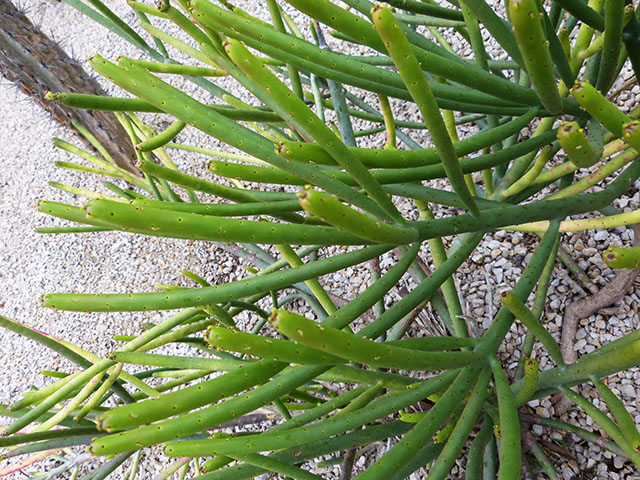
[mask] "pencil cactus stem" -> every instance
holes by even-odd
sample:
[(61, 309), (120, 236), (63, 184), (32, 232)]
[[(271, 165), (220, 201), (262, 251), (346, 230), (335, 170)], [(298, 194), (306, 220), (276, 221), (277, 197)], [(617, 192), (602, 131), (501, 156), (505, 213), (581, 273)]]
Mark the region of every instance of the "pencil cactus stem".
[(569, 34), (569, 29), (563, 25), (558, 32), (558, 39), (561, 45), (563, 52), (569, 61), (571, 57), (571, 46)]
[[(282, 16), (281, 9), (275, 0), (266, 0), (274, 28), (279, 32), (283, 33), (286, 31)], [(300, 77), (298, 72), (294, 65), (287, 63), (287, 69), (294, 93), (300, 98), (303, 98), (303, 91)]]
[[(371, 240), (363, 240), (348, 233), (343, 233), (334, 228), (328, 227), (300, 225), (284, 223), (254, 221), (239, 219), (155, 209), (151, 207), (136, 206), (102, 200), (92, 200), (85, 207), (88, 216), (124, 230), (156, 236), (161, 235), (168, 237), (229, 242), (237, 241), (247, 243), (279, 243), (315, 245), (328, 243), (341, 239), (349, 244), (370, 244)], [(384, 243), (384, 239), (380, 239), (378, 243)]]
[(603, 180), (624, 166), (634, 161), (639, 155), (638, 151), (632, 148), (628, 148), (627, 150), (615, 156), (602, 166), (585, 177), (557, 192), (549, 196), (548, 200), (570, 197), (584, 191), (588, 188)]
[(539, 152), (532, 167), (520, 178), (506, 189), (503, 193), (503, 197), (506, 198), (521, 192), (535, 182), (536, 177), (540, 174), (547, 163), (553, 155), (554, 150), (552, 145), (546, 145)]
[[(102, 455), (129, 451), (162, 442), (175, 439), (213, 427), (261, 407), (273, 401), (294, 390), (323, 372), (329, 367), (319, 366), (303, 367), (288, 367), (281, 376), (262, 385), (247, 393), (184, 415), (157, 423), (96, 439), (92, 443), (91, 452)], [(264, 365), (286, 366), (282, 363), (264, 360)]]
[(551, 335), (540, 322), (539, 320), (513, 292), (505, 292), (500, 295), (500, 300), (509, 310), (517, 318), (525, 325), (542, 344), (549, 353), (551, 357), (558, 366), (563, 366), (564, 362), (562, 354), (558, 345)]
[[(396, 412), (412, 404), (412, 400), (418, 398), (423, 399), (427, 396), (445, 388), (457, 377), (458, 371), (450, 371), (414, 386), (410, 389), (397, 392), (391, 392), (379, 397), (369, 404), (368, 408), (359, 409), (347, 417), (330, 418), (318, 423), (301, 427), (299, 425), (285, 432), (274, 430), (257, 435), (249, 435), (236, 438), (207, 440), (195, 442), (181, 442), (165, 447), (165, 453), (171, 456), (181, 456), (190, 453), (194, 455), (201, 454), (223, 454), (236, 451), (240, 446), (244, 452), (258, 452), (291, 447), (317, 440), (324, 439), (329, 435), (334, 435), (345, 432), (379, 418), (389, 413)], [(349, 394), (354, 395), (362, 392), (362, 390), (352, 390)]]
[[(96, 71), (130, 94), (128, 99), (52, 92), (47, 98), (72, 107), (111, 110), (130, 139), (141, 171), (131, 174), (114, 164), (116, 157), (81, 126), (77, 127), (98, 153), (91, 154), (59, 139), (55, 145), (89, 162), (58, 162), (62, 168), (115, 177), (132, 184), (130, 188), (105, 183), (113, 197), (57, 184), (63, 191), (89, 199), (83, 207), (43, 201), (39, 211), (82, 225), (40, 230), (53, 232), (112, 231), (209, 242), (251, 263), (227, 284), (186, 272), (186, 283), (159, 285), (150, 293), (43, 295), (43, 307), (88, 312), (183, 310), (158, 324), (146, 324), (142, 335), (116, 335), (113, 340), (127, 343), (104, 359), (0, 317), (0, 324), (49, 346), (85, 369), (28, 394), (8, 409), (19, 418), (8, 430), (13, 445), (15, 432), (37, 420), (46, 429), (72, 414), (94, 429), (90, 451), (97, 456), (118, 455), (95, 472), (101, 478), (138, 450), (164, 444), (166, 455), (179, 457), (163, 475), (186, 471), (195, 457), (196, 477), (237, 480), (272, 472), (307, 480), (320, 478), (300, 468), (301, 463), (391, 437), (402, 437), (358, 474), (360, 480), (405, 478), (429, 461), (429, 479), (445, 479), (479, 420), (484, 424), (467, 458), (468, 477), (519, 478), (522, 455), (518, 406), (563, 390), (613, 437), (606, 446), (640, 464), (640, 434), (621, 402), (599, 379), (639, 364), (640, 332), (633, 332), (565, 365), (560, 347), (539, 319), (562, 232), (640, 223), (640, 210), (618, 214), (609, 206), (640, 177), (640, 108), (626, 114), (605, 96), (627, 57), (638, 71), (640, 27), (632, 0), (553, 0), (549, 11), (541, 0), (505, 0), (508, 22), (485, 0), (459, 0), (460, 6), (445, 9), (432, 0), (394, 0), (377, 7), (369, 0), (267, 0), (269, 22), (224, 0), (157, 0), (156, 7), (129, 0), (157, 49), (135, 42), (153, 61), (120, 58), (114, 64), (97, 55), (89, 60)], [(501, 308), (481, 338), (470, 338), (455, 283), (457, 274), (487, 233), (498, 229), (545, 232), (512, 291), (501, 294)], [(497, 356), (516, 320), (527, 330), (514, 383), (507, 379), (504, 356)], [(180, 172), (164, 147), (215, 157), (207, 166), (217, 180)], [(411, 336), (429, 301), (452, 336)], [(99, 0), (89, 0), (105, 26), (130, 42), (133, 31)], [(220, 434), (216, 430), (275, 419), (261, 412), (272, 404), (285, 419), (256, 433)], [(223, 146), (216, 151), (170, 141), (189, 125)], [(569, 388), (592, 380), (612, 413), (612, 419)], [(605, 252), (605, 264), (633, 268), (640, 266), (640, 252), (613, 248)], [(351, 55), (329, 49), (321, 30), (326, 25), (339, 41), (382, 54)], [(352, 281), (345, 294), (328, 290), (342, 276), (350, 277), (374, 259), (371, 281)], [(470, 44), (474, 58), (466, 58), (437, 28), (453, 28)], [(287, 13), (291, 7), (310, 16), (312, 40), (308, 41)], [(196, 355), (182, 356), (150, 353), (161, 346), (185, 342)], [(541, 370), (531, 356), (536, 341), (558, 366)], [(486, 56), (487, 33), (512, 60), (495, 61)], [(398, 101), (414, 102), (420, 118), (399, 120)], [(37, 436), (54, 446), (85, 434), (73, 430), (62, 436)], [(158, 114), (172, 118), (160, 134), (144, 122)], [(165, 43), (186, 54), (184, 65), (172, 62)], [(406, 413), (425, 398), (433, 404), (425, 413)], [(562, 165), (546, 167), (561, 146), (565, 153)], [(169, 23), (190, 38), (188, 42), (165, 32)], [(458, 141), (458, 124), (479, 131)], [(293, 311), (304, 300), (316, 319)], [(122, 363), (144, 366), (144, 371), (131, 376)], [(427, 240), (432, 271), (420, 261)], [(187, 94), (179, 75), (201, 90)], [(436, 189), (423, 182), (441, 179), (447, 184)], [(486, 191), (473, 183), (482, 171)], [(525, 305), (536, 287), (533, 312)], [(126, 405), (111, 403), (111, 389)], [(215, 457), (200, 469), (198, 457)], [(604, 181), (603, 188), (585, 194), (586, 189)], [(347, 384), (345, 393), (335, 393), (335, 384)], [(573, 173), (586, 167), (592, 170), (575, 179)], [(229, 76), (216, 84), (205, 76)], [(546, 187), (557, 180), (560, 186), (552, 193)], [(414, 372), (435, 372), (427, 380)], [(0, 39), (4, 19), (0, 0)], [(220, 469), (235, 458), (239, 465)], [(433, 147), (423, 147), (424, 134)]]
[(552, 114), (557, 114), (562, 111), (563, 105), (558, 89), (553, 69), (553, 64), (542, 20), (542, 15), (538, 10), (535, 0), (508, 0), (509, 17), (513, 25), (513, 31), (533, 86), (541, 102), (547, 111)]
[[(254, 19), (244, 19), (240, 21), (224, 9), (202, 0), (192, 0), (195, 18), (218, 28), (230, 37), (239, 39), (244, 43), (277, 58), (281, 57), (297, 63), (300, 68), (324, 77), (330, 76), (337, 81), (367, 88), (372, 91), (407, 100), (411, 98), (408, 94), (398, 75), (363, 63), (324, 51), (312, 44), (288, 35), (284, 36), (261, 24)], [(525, 88), (521, 88), (502, 78), (431, 52), (417, 49), (424, 66), (432, 73), (465, 84), (490, 96), (498, 97), (515, 104), (537, 105), (539, 102), (534, 92)], [(351, 73), (346, 78), (342, 74), (346, 68)], [(465, 89), (464, 97), (474, 94)], [(569, 110), (575, 111), (574, 107), (568, 106)], [(433, 90), (437, 91), (439, 87), (434, 85)], [(472, 103), (488, 103), (485, 101)], [(306, 52), (303, 57), (301, 51)]]
[(640, 247), (621, 248), (611, 247), (605, 251), (603, 255), (603, 259), (606, 265), (612, 268), (618, 268), (631, 269), (640, 267)]
[(108, 377), (102, 383), (80, 410), (74, 417), (74, 421), (78, 423), (95, 407), (97, 406), (104, 395), (116, 381), (122, 371), (123, 365), (124, 364), (120, 363), (110, 369)]
[(121, 111), (154, 112), (156, 113), (162, 111), (157, 108), (142, 100), (134, 98), (119, 98), (85, 94), (66, 92), (48, 92), (44, 95), (46, 99), (67, 106), (76, 108), (96, 110)]
[(586, 111), (596, 119), (618, 138), (623, 137), (623, 124), (632, 120), (608, 100), (590, 84), (586, 81), (577, 81), (570, 90), (571, 93)]
[[(584, 62), (581, 53), (588, 49), (592, 41), (592, 39), (596, 29), (584, 22), (580, 27), (578, 34), (575, 40), (571, 55), (570, 64), (574, 74), (578, 73)], [(588, 6), (598, 12), (600, 12), (604, 4), (604, 0), (588, 0)], [(568, 84), (567, 87), (571, 87)]]
[(288, 337), (305, 344), (348, 360), (379, 367), (406, 369), (411, 364), (411, 369), (424, 370), (449, 369), (466, 365), (482, 360), (482, 355), (471, 352), (424, 352), (376, 343), (328, 326), (318, 324), (299, 315), (288, 311), (278, 310), (271, 316), (270, 320), (273, 326)]
[(490, 373), (489, 369), (484, 369), (479, 375), (477, 380), (471, 392), (467, 403), (458, 418), (451, 418), (449, 425), (455, 424), (445, 445), (442, 451), (430, 469), (429, 474), (434, 479), (444, 479), (452, 467), (469, 434), (475, 425), (483, 403), (488, 394), (487, 389), (490, 378)]
[[(511, 57), (520, 67), (524, 68), (524, 63), (522, 58), (516, 41), (503, 20), (497, 15), (492, 7), (485, 1), (480, 1), (464, 0), (463, 16), (465, 16), (464, 10), (468, 10), (492, 35)], [(476, 58), (479, 57), (476, 51)], [(467, 17), (472, 16), (467, 13)]]
[[(308, 287), (327, 313), (328, 314), (336, 313), (337, 309), (334, 303), (331, 299), (328, 294), (317, 279), (310, 279), (305, 282)], [(291, 267), (298, 267), (303, 265), (303, 262), (293, 249), (289, 245), (279, 244), (275, 246), (280, 252)]]
[(603, 381), (594, 376), (591, 380), (599, 393), (605, 402), (616, 422), (624, 439), (628, 442), (629, 446), (636, 452), (640, 452), (640, 434), (633, 418), (629, 413), (622, 402)]
[[(456, 336), (461, 337), (469, 337), (468, 328), (464, 316), (457, 289), (453, 278), (449, 278), (443, 284), (441, 288), (451, 317), (453, 326)], [(447, 253), (443, 242), (441, 238), (436, 237), (428, 240), (428, 243), (435, 267), (438, 268), (447, 261)], [(419, 210), (420, 219), (426, 221), (434, 219), (433, 214), (429, 207), (426, 203), (416, 200), (416, 205)]]
[(392, 109), (391, 108), (388, 97), (378, 93), (378, 97), (380, 105), (380, 109), (383, 115), (384, 119), (385, 129), (387, 136), (387, 142), (384, 149), (396, 150), (396, 127)]
[(295, 480), (322, 480), (322, 477), (311, 473), (295, 465), (279, 461), (274, 459), (269, 456), (261, 455), (256, 453), (250, 454), (236, 454), (229, 454), (230, 457), (236, 460), (262, 469), (269, 472), (273, 472), (281, 475), (286, 478), (291, 478)]
[(481, 373), (484, 362), (462, 369), (453, 381), (449, 384), (439, 400), (412, 429), (402, 438), (402, 442), (395, 445), (384, 455), (360, 475), (361, 480), (369, 480), (383, 478), (390, 476), (402, 465), (414, 456), (422, 446), (426, 444), (446, 421), (461, 400), (468, 394), (470, 385)]
[(187, 124), (181, 121), (176, 121), (168, 128), (161, 133), (146, 140), (136, 145), (136, 150), (143, 152), (151, 151), (162, 147), (175, 138), (185, 127)]
[(351, 412), (365, 407), (382, 392), (384, 387), (382, 382), (377, 382), (362, 393), (352, 401), (349, 405), (345, 406), (342, 410), (335, 414), (333, 418), (341, 416), (347, 415)]
[(560, 390), (572, 401), (588, 414), (625, 453), (634, 463), (640, 464), (640, 455), (637, 450), (631, 448), (618, 427), (610, 418), (590, 401), (577, 393), (563, 386)]
[(298, 194), (300, 204), (307, 212), (336, 227), (340, 230), (376, 243), (402, 244), (411, 243), (418, 239), (418, 233), (413, 229), (386, 224), (379, 220), (374, 219), (343, 204), (337, 199), (311, 188), (307, 188)]
[(294, 284), (310, 278), (315, 278), (374, 258), (389, 250), (391, 246), (386, 245), (367, 248), (317, 261), (311, 264), (281, 272), (275, 272), (223, 285), (197, 289), (187, 289), (174, 291), (134, 294), (107, 294), (103, 295), (81, 294), (49, 294), (42, 298), (43, 306), (74, 311), (135, 311), (183, 308), (187, 306), (207, 305), (227, 301), (231, 298), (245, 297), (260, 292), (267, 292)]
[(285, 368), (286, 364), (269, 360), (260, 362), (248, 363), (223, 375), (174, 392), (164, 394), (157, 398), (126, 405), (109, 411), (100, 416), (98, 420), (98, 428), (107, 432), (128, 429), (174, 416), (223, 399), (265, 381)]
[(97, 387), (104, 374), (104, 371), (98, 373), (86, 383), (76, 395), (62, 408), (51, 417), (32, 430), (33, 432), (44, 431), (48, 430), (59, 424), (63, 420), (66, 418), (90, 396)]
[[(569, 232), (576, 232), (593, 229), (607, 229), (625, 226), (631, 226), (640, 222), (640, 210), (634, 210), (634, 211), (603, 217), (569, 220), (561, 222), (559, 231), (562, 233)], [(550, 222), (544, 221), (518, 225), (506, 229), (537, 232), (545, 232)], [(610, 258), (610, 253), (602, 259)], [(635, 268), (634, 265), (628, 268)], [(628, 264), (633, 265), (633, 263)]]
[(199, 67), (190, 65), (185, 65), (174, 63), (169, 63), (155, 62), (136, 59), (133, 62), (151, 72), (196, 76), (205, 76), (217, 77), (226, 76), (229, 74), (222, 70), (203, 67)]
[(272, 339), (235, 330), (217, 327), (210, 327), (206, 336), (207, 343), (211, 346), (250, 355), (291, 363), (311, 365), (332, 365), (344, 363), (344, 359), (331, 354), (286, 340), (276, 338)]
[(131, 200), (132, 205), (146, 207), (144, 206), (165, 210), (170, 210), (216, 216), (240, 216), (270, 214), (299, 211), (301, 208), (297, 200), (269, 201), (258, 202), (258, 201), (234, 204), (202, 203), (195, 204), (191, 203), (159, 201), (145, 198)]
[(595, 10), (593, 2), (589, 2), (588, 5), (581, 1), (573, 0), (559, 0), (558, 3), (570, 13), (578, 19), (582, 21), (591, 28), (596, 30), (603, 31), (605, 27), (605, 23), (603, 18), (599, 11)]
[(511, 390), (506, 376), (500, 365), (495, 358), (490, 358), (489, 363), (493, 374), (498, 404), (501, 438), (499, 455), (500, 459), (500, 465), (497, 479), (504, 480), (520, 477), (521, 467), (521, 457), (522, 453), (520, 435), (520, 425), (517, 411), (515, 398)]
[[(119, 67), (98, 56), (94, 56), (90, 61), (95, 70), (108, 77), (121, 86), (166, 112), (214, 137), (251, 155), (259, 157), (275, 166), (320, 186), (326, 190), (364, 208), (376, 209), (375, 203), (341, 183), (333, 181), (321, 172), (308, 170), (291, 162), (287, 162), (276, 154), (273, 149), (273, 144), (262, 136), (210, 109), (177, 89), (167, 84), (125, 58), (119, 60), (125, 68)], [(175, 100), (168, 102), (162, 98), (171, 98)]]
[(634, 120), (623, 124), (622, 128), (623, 134), (623, 138), (627, 144), (634, 148), (638, 152), (640, 152), (640, 121)]
[(33, 422), (57, 403), (64, 399), (81, 385), (86, 384), (91, 378), (115, 364), (115, 362), (107, 360), (103, 360), (94, 364), (90, 367), (82, 372), (36, 406), (20, 417), (15, 422), (8, 426), (3, 434), (8, 435), (15, 433)]
[(561, 146), (567, 155), (570, 161), (579, 168), (586, 168), (592, 166), (600, 160), (600, 157), (589, 141), (583, 129), (578, 126), (577, 122), (572, 121), (570, 122), (563, 122), (558, 129), (558, 139)]
[(524, 381), (522, 389), (515, 395), (514, 400), (516, 406), (520, 406), (527, 402), (533, 395), (536, 391), (538, 386), (539, 372), (539, 368), (538, 361), (534, 358), (529, 357), (524, 361)]
[(376, 216), (402, 222), (402, 218), (388, 195), (361, 162), (352, 156), (346, 146), (315, 114), (300, 98), (291, 95), (289, 88), (267, 69), (262, 62), (250, 53), (248, 49), (238, 42), (229, 38), (225, 43), (225, 51), (241, 70), (269, 93), (269, 97), (263, 96), (262, 100), (270, 103), (272, 108), (301, 132), (316, 140), (329, 155), (335, 159), (337, 163), (347, 170), (372, 198), (382, 210), (375, 211)]
[(362, 294), (355, 299), (344, 306), (325, 320), (326, 324), (335, 328), (341, 329), (347, 326), (370, 308), (388, 292), (389, 286), (395, 284), (406, 272), (414, 261), (419, 251), (420, 246), (420, 242), (415, 242), (408, 250), (399, 261), (377, 280)]
[(607, 92), (615, 79), (617, 72), (617, 65), (622, 45), (622, 33), (624, 25), (625, 15), (625, 0), (607, 0), (605, 3), (605, 28), (602, 34), (604, 36), (602, 54), (596, 84), (596, 88), (601, 91)]
[[(414, 150), (385, 150), (361, 148), (350, 148), (349, 150), (366, 166), (376, 168), (388, 168), (392, 166), (403, 167), (414, 167), (437, 164), (440, 160), (437, 150), (433, 148)], [(521, 116), (494, 129), (474, 135), (453, 144), (456, 155), (461, 157), (480, 150), (495, 143), (505, 139), (517, 133), (529, 124), (538, 112), (534, 109)], [(319, 145), (314, 144), (286, 141), (280, 144), (278, 151), (281, 156), (291, 160), (324, 165), (338, 165)]]
[(385, 46), (397, 67), (409, 91), (417, 105), (429, 130), (442, 164), (454, 190), (465, 204), (472, 214), (477, 215), (479, 210), (465, 182), (452, 141), (448, 133), (440, 111), (429, 84), (406, 37), (388, 8), (377, 5), (371, 12), (375, 27), (384, 42)]

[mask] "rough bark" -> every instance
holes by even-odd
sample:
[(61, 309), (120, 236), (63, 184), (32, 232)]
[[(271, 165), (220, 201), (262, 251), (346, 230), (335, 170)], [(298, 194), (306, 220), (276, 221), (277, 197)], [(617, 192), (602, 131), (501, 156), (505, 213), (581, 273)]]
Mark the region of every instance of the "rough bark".
[(78, 122), (96, 137), (119, 166), (133, 172), (137, 172), (135, 165), (135, 152), (126, 133), (113, 114), (109, 112), (83, 110), (64, 107), (44, 99), (44, 95), (47, 91), (58, 92), (66, 91), (99, 95), (107, 95), (96, 80), (90, 77), (76, 61), (66, 54), (58, 44), (43, 33), (21, 12), (8, 0), (0, 0), (0, 75), (16, 85), (20, 90), (52, 115), (53, 119), (71, 129), (86, 142), (71, 122)]

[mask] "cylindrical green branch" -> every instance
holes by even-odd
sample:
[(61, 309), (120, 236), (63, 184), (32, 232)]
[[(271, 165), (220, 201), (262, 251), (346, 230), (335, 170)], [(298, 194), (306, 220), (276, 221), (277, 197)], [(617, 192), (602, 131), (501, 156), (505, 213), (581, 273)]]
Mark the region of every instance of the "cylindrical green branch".
[(506, 376), (500, 364), (495, 358), (491, 358), (489, 362), (493, 375), (496, 394), (498, 400), (499, 424), (501, 435), (500, 440), (498, 480), (508, 480), (520, 478), (522, 448), (521, 450), (520, 427), (515, 398), (511, 390)]
[(586, 81), (577, 81), (570, 90), (572, 94), (585, 110), (600, 122), (609, 131), (619, 138), (623, 136), (623, 125), (631, 120), (628, 116), (606, 98), (590, 84)]
[(429, 130), (442, 164), (454, 190), (472, 214), (477, 215), (479, 210), (467, 186), (451, 139), (448, 133), (441, 113), (429, 84), (406, 37), (388, 8), (377, 5), (371, 12), (374, 24), (403, 79), (406, 86), (417, 105)]
[(540, 100), (547, 111), (552, 114), (557, 114), (562, 111), (563, 103), (559, 93), (553, 68), (553, 64), (542, 20), (542, 15), (538, 10), (536, 0), (508, 0), (509, 17), (513, 25), (513, 31), (533, 86)]
[(530, 399), (537, 390), (539, 375), (539, 368), (538, 361), (534, 358), (529, 357), (524, 361), (524, 381), (522, 389), (515, 395), (514, 399), (516, 406), (522, 405)]
[(347, 232), (357, 236), (377, 243), (400, 244), (410, 243), (418, 239), (418, 233), (414, 229), (390, 225), (357, 211), (341, 202), (335, 198), (311, 188), (307, 188), (298, 194), (300, 204), (304, 210), (324, 221), (336, 227), (342, 232)]
[(297, 341), (348, 360), (352, 362), (356, 362), (378, 367), (417, 370), (423, 371), (428, 370), (451, 369), (477, 362), (483, 360), (483, 355), (475, 352), (426, 352), (398, 347), (361, 338), (340, 330), (317, 323), (302, 316), (285, 310), (276, 310), (269, 320), (276, 329), (290, 338)]
[(571, 162), (579, 168), (586, 168), (592, 166), (600, 160), (600, 156), (590, 143), (583, 129), (574, 121), (564, 122), (559, 127), (557, 135), (561, 146)]
[(621, 248), (611, 247), (605, 251), (603, 255), (603, 259), (606, 265), (612, 268), (634, 269), (640, 267), (640, 247)]

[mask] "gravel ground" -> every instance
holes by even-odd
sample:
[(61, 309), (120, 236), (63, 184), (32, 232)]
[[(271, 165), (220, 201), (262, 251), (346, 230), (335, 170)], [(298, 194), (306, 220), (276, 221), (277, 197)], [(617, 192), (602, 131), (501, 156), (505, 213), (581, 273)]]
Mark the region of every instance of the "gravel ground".
[[(54, 164), (55, 160), (76, 161), (70, 154), (54, 148), (51, 138), (61, 137), (72, 141), (69, 132), (63, 130), (7, 83), (0, 85), (1, 131), (0, 158), (3, 174), (0, 178), (0, 220), (4, 228), (0, 232), (0, 313), (69, 341), (99, 355), (106, 355), (116, 344), (111, 337), (115, 334), (140, 333), (142, 321), (159, 321), (159, 314), (78, 314), (40, 309), (38, 299), (43, 293), (68, 291), (99, 292), (149, 291), (156, 284), (188, 284), (179, 271), (186, 268), (216, 282), (230, 281), (243, 274), (243, 263), (211, 244), (132, 236), (117, 233), (47, 236), (35, 234), (33, 228), (60, 224), (36, 212), (35, 203), (40, 198), (70, 202), (69, 195), (48, 186), (49, 180), (99, 191), (102, 187), (92, 176), (58, 169)], [(479, 336), (490, 324), (490, 314), (499, 308), (498, 294), (512, 287), (529, 259), (536, 238), (529, 234), (502, 231), (488, 236), (459, 272), (457, 279), (472, 328)], [(136, 53), (65, 5), (41, 0), (29, 1), (28, 14), (33, 21), (62, 42), (76, 58), (83, 59), (98, 51), (107, 58)], [(17, 398), (32, 385), (41, 386), (44, 382), (39, 370), (63, 370), (69, 366), (57, 357), (51, 357), (40, 345), (4, 331), (0, 336), (0, 362), (6, 366), (0, 376), (0, 403), (6, 403)], [(577, 334), (575, 348), (581, 355), (637, 328), (639, 297), (633, 292), (614, 307), (582, 320)], [(631, 479), (640, 477), (636, 468), (603, 450), (568, 439), (575, 459), (553, 457), (561, 466), (563, 478)], [(604, 286), (615, 273), (603, 265), (600, 253), (610, 245), (630, 245), (632, 238), (631, 229), (619, 229), (564, 235), (564, 243), (597, 286)], [(555, 336), (559, 337), (564, 307), (588, 294), (568, 274), (562, 265), (557, 267), (549, 292), (546, 325)], [(609, 386), (619, 393), (638, 424), (640, 420), (636, 389), (640, 384), (640, 372), (636, 369), (606, 379)], [(367, 271), (346, 271), (326, 285), (334, 294), (350, 298), (366, 288), (371, 280)], [(152, 451), (145, 461), (140, 478), (150, 478), (162, 463), (161, 457)], [(514, 325), (503, 352), (506, 356), (519, 350), (523, 331)], [(637, 209), (640, 203), (640, 194), (633, 190), (616, 204), (625, 211)], [(186, 171), (201, 172), (204, 161), (178, 155), (177, 161)], [(531, 410), (545, 416), (554, 414), (549, 398), (529, 403)], [(592, 421), (577, 410), (571, 410), (562, 418), (591, 429)], [(628, 107), (640, 101), (638, 86), (620, 96), (621, 103)], [(179, 140), (200, 145), (206, 140), (187, 130)], [(107, 2), (130, 15), (122, 1)], [(598, 402), (592, 389), (584, 386), (582, 393)], [(416, 112), (403, 106), (403, 114), (408, 118), (416, 118)], [(382, 146), (383, 136), (372, 138), (371, 146)], [(533, 435), (543, 435), (543, 427), (533, 426)], [(430, 321), (426, 314), (420, 321), (427, 328)], [(541, 368), (552, 364), (542, 355)], [(461, 473), (454, 468), (451, 479)], [(389, 303), (398, 299), (389, 294)]]

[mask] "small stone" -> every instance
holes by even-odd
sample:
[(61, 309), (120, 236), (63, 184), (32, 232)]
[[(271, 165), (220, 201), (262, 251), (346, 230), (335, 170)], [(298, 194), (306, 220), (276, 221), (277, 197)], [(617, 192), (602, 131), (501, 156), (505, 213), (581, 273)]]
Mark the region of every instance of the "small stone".
[(636, 398), (636, 391), (632, 384), (624, 384), (619, 386), (618, 387), (618, 388), (623, 395), (629, 398)]
[(492, 272), (494, 275), (496, 279), (496, 283), (499, 284), (503, 282), (504, 276), (503, 269), (501, 268), (493, 268)]
[(494, 259), (500, 256), (502, 252), (498, 249), (493, 249), (491, 252), (491, 258)]
[(609, 233), (605, 230), (600, 230), (598, 231), (597, 231), (593, 238), (597, 241), (602, 241), (606, 239), (609, 235)]
[(501, 258), (493, 264), (495, 265), (493, 266), (498, 267), (502, 267), (507, 263), (507, 259), (503, 258)]
[(574, 346), (574, 350), (578, 351), (582, 349), (586, 345), (586, 341), (585, 339), (581, 339), (576, 342)]

